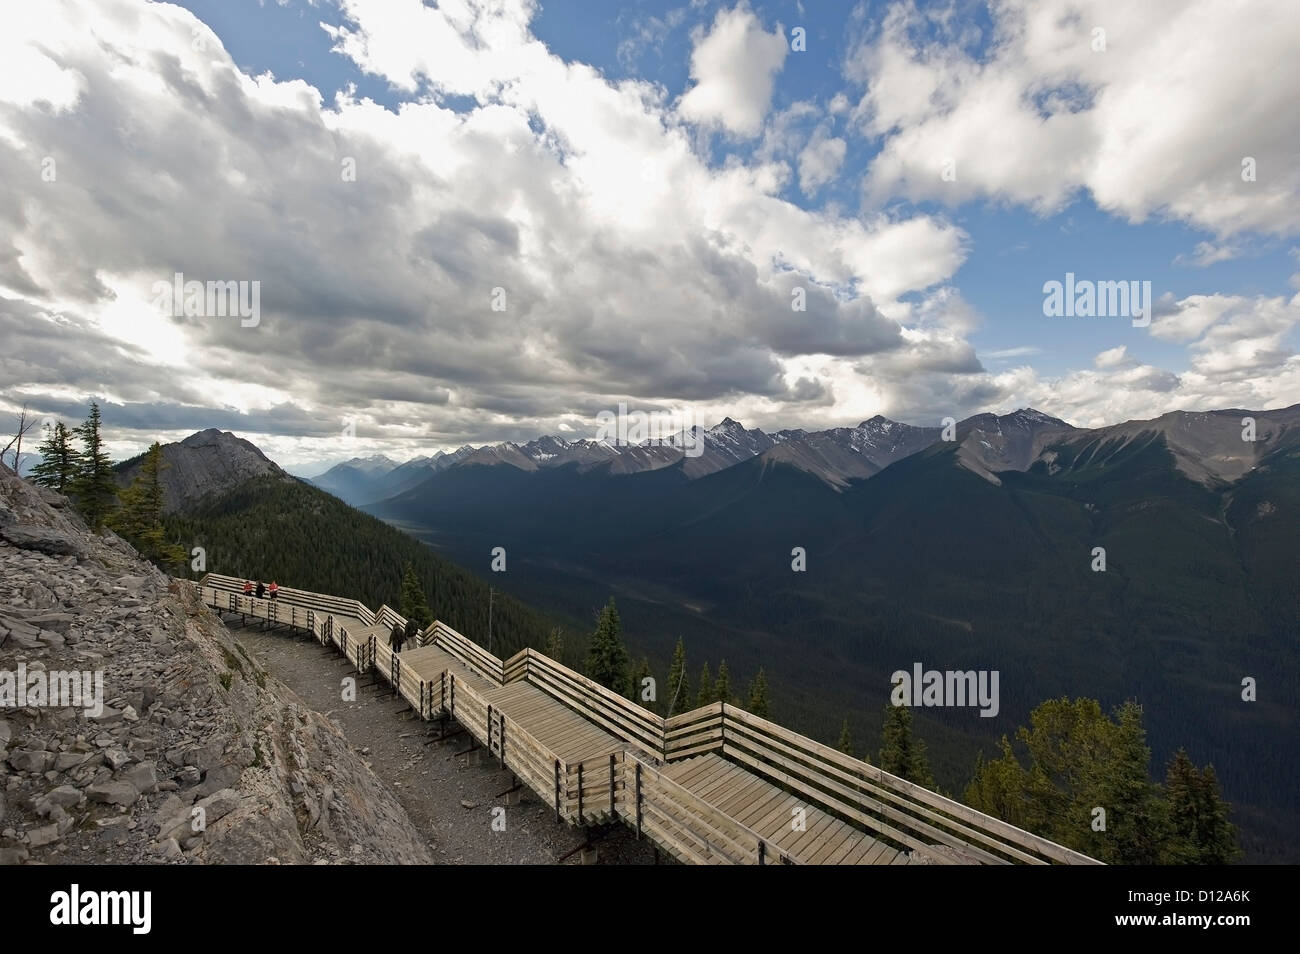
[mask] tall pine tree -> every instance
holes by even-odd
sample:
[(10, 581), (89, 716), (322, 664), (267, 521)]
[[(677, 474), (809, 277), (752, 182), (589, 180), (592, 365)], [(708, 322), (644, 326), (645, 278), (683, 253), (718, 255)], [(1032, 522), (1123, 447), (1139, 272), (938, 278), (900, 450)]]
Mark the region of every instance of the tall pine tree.
[(657, 713), (658, 709), (658, 688), (653, 679), (651, 666), (648, 658), (643, 657), (631, 679), (630, 692), (632, 699), (643, 707)]
[(1084, 786), (1093, 805), (1105, 807), (1107, 812), (1107, 827), (1094, 851), (1094, 856), (1109, 863), (1150, 865), (1158, 863), (1160, 845), (1164, 838), (1164, 806), (1158, 798), (1158, 790), (1149, 777), (1150, 750), (1146, 743), (1141, 707), (1134, 701), (1123, 703), (1116, 711), (1116, 722), (1106, 721), (1105, 756), (1094, 763)]
[(629, 657), (621, 638), (621, 622), (612, 596), (600, 615), (591, 642), (586, 666), (588, 677), (617, 693), (630, 697), (631, 684)]
[(697, 707), (709, 705), (716, 701), (711, 675), (707, 661), (703, 665), (698, 682), (698, 688), (696, 702)]
[(764, 671), (761, 667), (754, 679), (750, 684), (748, 691), (747, 708), (752, 714), (766, 718), (769, 714), (768, 686)]
[(557, 662), (564, 665), (564, 640), (562, 630), (558, 627), (553, 627), (548, 635), (544, 651), (544, 655)]
[(1211, 765), (1200, 772), (1181, 747), (1168, 764), (1165, 785), (1169, 838), (1163, 849), (1161, 861), (1166, 864), (1224, 865), (1233, 861), (1239, 854), (1235, 827), (1228, 820), (1230, 806), (1222, 800), (1216, 773)]
[(725, 659), (720, 662), (714, 687), (715, 701), (731, 704), (732, 700), (729, 671)]
[(854, 757), (854, 750), (852, 737), (847, 716), (843, 721), (840, 735), (837, 747), (840, 752), (850, 757)]
[(423, 585), (412, 564), (408, 562), (404, 568), (401, 589), (401, 615), (407, 619), (415, 621), (422, 632), (433, 621), (433, 615), (428, 604)]
[(79, 510), (93, 528), (100, 529), (115, 506), (117, 488), (112, 469), (112, 461), (104, 450), (101, 429), (101, 413), (97, 403), (92, 402), (88, 419), (74, 431), (83, 444), (78, 460), (75, 477), (71, 485)]
[(686, 658), (683, 638), (679, 637), (674, 652), (665, 689), (667, 715), (671, 716), (689, 710), (692, 703), (686, 667)]
[(913, 720), (910, 706), (886, 705), (882, 733), (882, 745), (879, 758), (879, 765), (883, 770), (917, 784), (930, 788), (934, 788), (934, 780), (929, 767), (924, 742), (913, 736)]
[(1004, 736), (999, 759), (977, 762), (975, 776), (964, 792), (964, 801), (973, 807), (1108, 863), (1222, 863), (1237, 857), (1236, 830), (1227, 822), (1227, 806), (1220, 798), (1212, 767), (1200, 774), (1184, 753), (1177, 753), (1169, 765), (1164, 790), (1149, 781), (1149, 758), (1140, 706), (1129, 701), (1107, 716), (1096, 700), (1061, 698), (1044, 702), (1031, 711), (1029, 728), (1021, 727), (1016, 738), (1029, 752), (1029, 766), (1025, 768)]
[(186, 555), (182, 546), (167, 543), (163, 518), (164, 510), (164, 489), (160, 474), (170, 466), (163, 457), (161, 446), (156, 440), (142, 458), (139, 474), (129, 487), (119, 492), (121, 507), (107, 519), (117, 532), (130, 541), (143, 556), (165, 567), (183, 563)]
[(76, 474), (78, 461), (78, 453), (72, 442), (73, 433), (61, 421), (55, 423), (38, 449), (42, 459), (30, 471), (31, 479), (62, 494), (67, 493)]

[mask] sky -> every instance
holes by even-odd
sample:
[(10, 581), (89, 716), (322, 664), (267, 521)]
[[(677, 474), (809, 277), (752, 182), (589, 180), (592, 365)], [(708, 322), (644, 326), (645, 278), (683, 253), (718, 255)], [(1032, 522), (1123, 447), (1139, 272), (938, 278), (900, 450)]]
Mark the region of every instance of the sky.
[[(78, 422), (96, 399), (117, 457), (209, 427), (238, 432), (295, 473), (382, 451), (398, 460), (464, 444), (596, 435), (598, 414), (621, 404), (711, 424), (727, 416), (767, 430), (851, 425), (877, 414), (915, 424), (1032, 406), (1082, 427), (1208, 408), (1272, 409), (1300, 403), (1300, 125), (1294, 69), (1300, 9), (1292, 0), (997, 0), (993, 2), (533, 2), (529, 0), (191, 0), (55, 0), (4, 6), (0, 43), (0, 423), (24, 405), (38, 418)], [(1152, 315), (1048, 316), (1045, 285), (1075, 280), (1151, 283)], [(167, 300), (178, 272), (184, 281), (242, 283), (248, 310), (235, 316)]]

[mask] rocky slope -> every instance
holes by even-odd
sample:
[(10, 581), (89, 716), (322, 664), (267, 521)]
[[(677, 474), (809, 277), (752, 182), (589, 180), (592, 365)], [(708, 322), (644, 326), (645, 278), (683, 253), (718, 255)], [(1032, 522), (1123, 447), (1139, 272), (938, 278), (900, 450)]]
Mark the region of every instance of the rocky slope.
[[(264, 672), (187, 586), (171, 581), (114, 534), (91, 534), (60, 497), (0, 472), (0, 706), (0, 803), (0, 863), (42, 862), (155, 863), (429, 863), (433, 856), (404, 811), (333, 724)], [(104, 708), (97, 715), (82, 708), (39, 706), (14, 708), (13, 679), (21, 666), (32, 672), (102, 671)], [(11, 690), (7, 702), (2, 690), (7, 673)]]

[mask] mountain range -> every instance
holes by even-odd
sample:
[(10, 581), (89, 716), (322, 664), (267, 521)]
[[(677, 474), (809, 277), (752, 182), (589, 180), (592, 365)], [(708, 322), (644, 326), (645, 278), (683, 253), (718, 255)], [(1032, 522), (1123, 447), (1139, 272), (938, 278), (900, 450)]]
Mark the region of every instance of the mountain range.
[[(593, 614), (614, 595), (630, 650), (662, 678), (678, 637), (685, 641), (693, 686), (701, 665), (727, 662), (735, 687), (766, 670), (775, 719), (831, 743), (846, 720), (855, 739), (876, 739), (894, 670), (997, 670), (1002, 698), (996, 719), (958, 708), (918, 709), (915, 719), (941, 785), (957, 793), (970, 777), (976, 752), (991, 754), (1040, 701), (1065, 695), (1098, 698), (1107, 708), (1133, 698), (1142, 704), (1156, 772), (1179, 746), (1199, 764), (1214, 763), (1251, 860), (1300, 860), (1300, 746), (1295, 731), (1300, 684), (1300, 406), (1278, 410), (1182, 412), (1100, 428), (1077, 428), (1033, 409), (969, 417), (944, 431), (873, 418), (853, 428), (765, 433), (728, 419), (702, 433), (704, 453), (693, 458), (664, 446), (619, 447), (556, 437), (458, 450), (402, 463), (379, 457), (348, 462), (317, 478), (317, 485), (343, 487), (384, 523), (285, 473), (246, 440), (211, 430), (166, 447), (165, 495), (177, 539), (204, 543), (215, 566), (378, 602), (394, 601), (402, 562), (419, 560), (437, 613), (468, 634), (503, 646), (540, 645), (555, 625), (564, 629), (569, 662), (580, 666)], [(508, 553), (508, 571), (492, 572), (497, 547)], [(1258, 685), (1257, 702), (1242, 697), (1248, 678)], [(489, 626), (489, 584), (495, 589), (496, 615)]]
[[(917, 452), (941, 439), (942, 427), (917, 427), (876, 416), (855, 426), (815, 431), (792, 429), (771, 433), (748, 428), (728, 417), (711, 428), (692, 427), (692, 440), (614, 444), (595, 440), (545, 436), (523, 444), (511, 442), (475, 447), (466, 445), (453, 452), (418, 457), (400, 464), (383, 455), (353, 459), (336, 465), (310, 480), (316, 485), (355, 505), (377, 502), (415, 487), (431, 476), (451, 468), (503, 464), (528, 472), (574, 466), (580, 473), (599, 469), (609, 476), (634, 474), (676, 466), (688, 480), (704, 477), (754, 457), (783, 462), (813, 475), (840, 490), (851, 481), (871, 476), (897, 460)], [(1035, 434), (1071, 429), (1069, 425), (1030, 408), (1000, 417), (986, 413), (957, 424), (958, 429), (977, 430), (984, 443), (967, 452), (970, 465), (989, 473), (1008, 464), (1022, 470)], [(681, 448), (693, 445), (702, 448), (697, 455)]]
[[(941, 779), (955, 785), (970, 775), (969, 753), (1026, 720), (1031, 707), (1050, 697), (1087, 695), (1111, 706), (1134, 697), (1146, 707), (1149, 737), (1158, 765), (1184, 744), (1196, 760), (1216, 765), (1254, 857), (1281, 851), (1300, 858), (1295, 694), (1300, 692), (1296, 642), (1300, 626), (1300, 406), (1277, 410), (1182, 412), (1100, 428), (1078, 428), (1034, 409), (970, 416), (945, 433), (873, 417), (854, 428), (764, 434), (728, 420), (704, 432), (705, 453), (692, 461), (673, 448), (604, 448), (552, 439), (480, 449), (364, 509), (416, 535), (470, 570), (486, 573), (496, 546), (510, 555), (499, 585), (528, 603), (583, 620), (613, 592), (634, 650), (665, 666), (677, 636), (685, 637), (692, 663), (725, 661), (742, 681), (763, 667), (775, 687), (774, 714), (811, 734), (831, 741), (845, 717), (857, 737), (874, 737), (893, 671), (913, 667), (1001, 672), (1002, 711), (998, 719), (971, 719), (968, 712), (938, 709), (917, 713)], [(1243, 678), (1269, 681), (1269, 702), (1243, 702)], [(806, 570), (793, 569), (796, 547), (805, 555)]]

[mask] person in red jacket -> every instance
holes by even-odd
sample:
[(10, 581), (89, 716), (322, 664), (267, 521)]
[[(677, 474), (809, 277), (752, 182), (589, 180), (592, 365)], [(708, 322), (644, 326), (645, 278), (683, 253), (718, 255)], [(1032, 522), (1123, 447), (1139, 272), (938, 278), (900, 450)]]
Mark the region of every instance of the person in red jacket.
[(270, 584), (268, 592), (269, 598), (273, 600), (277, 598), (279, 589), (277, 584), (274, 580)]
[(252, 581), (245, 581), (243, 588), (243, 595), (246, 597), (251, 597), (254, 591), (254, 587)]

